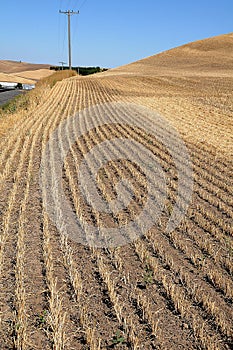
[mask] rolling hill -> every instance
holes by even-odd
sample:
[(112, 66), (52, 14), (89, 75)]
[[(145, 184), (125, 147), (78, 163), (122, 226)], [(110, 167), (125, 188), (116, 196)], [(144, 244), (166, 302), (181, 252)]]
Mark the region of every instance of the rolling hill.
[(135, 74), (158, 75), (196, 75), (215, 76), (219, 75), (233, 76), (233, 33), (222, 35), (190, 43), (184, 45), (158, 54), (138, 61), (127, 65), (110, 70), (106, 74), (110, 74), (114, 72)]
[(17, 73), (27, 71), (32, 71), (40, 69), (49, 69), (50, 67), (50, 65), (46, 64), (34, 64), (30, 63), (22, 62), (7, 60), (0, 60), (0, 72), (8, 74), (13, 73)]
[(49, 76), (53, 74), (55, 72), (50, 70), (50, 66), (46, 64), (36, 64), (21, 62), (6, 60), (1, 60), (0, 63), (0, 81), (7, 82), (13, 82), (29, 84), (33, 84), (37, 81), (41, 79)]
[(10, 76), (14, 77), (17, 79), (20, 77), (26, 79), (30, 79), (36, 81), (40, 80), (40, 79), (48, 77), (53, 74), (54, 74), (54, 71), (49, 69), (38, 69), (36, 70), (32, 70), (20, 72), (15, 73), (11, 73)]
[(0, 82), (18, 83), (25, 84), (34, 84), (35, 82), (35, 81), (31, 79), (27, 79), (23, 77), (16, 76), (9, 74), (1, 73), (0, 71)]

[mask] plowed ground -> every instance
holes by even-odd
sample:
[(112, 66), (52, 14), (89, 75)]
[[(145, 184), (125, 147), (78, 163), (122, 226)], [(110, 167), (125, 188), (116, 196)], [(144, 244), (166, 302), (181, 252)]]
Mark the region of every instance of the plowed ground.
[[(1, 182), (0, 201), (1, 227), (0, 276), (0, 349), (111, 349), (228, 349), (232, 348), (233, 302), (232, 227), (233, 208), (232, 185), (233, 172), (231, 160), (233, 130), (232, 125), (233, 102), (229, 97), (233, 84), (233, 78), (193, 77), (160, 77), (119, 74), (82, 78), (71, 78), (57, 84), (33, 111), (22, 116), (1, 141)], [(177, 176), (173, 161), (162, 145), (150, 135), (145, 135), (142, 130), (125, 125), (106, 125), (94, 130), (77, 140), (66, 160), (63, 171), (65, 193), (73, 204), (73, 210), (82, 214), (86, 220), (96, 222), (97, 214), (85, 202), (78, 189), (77, 166), (84, 156), (94, 145), (112, 137), (129, 137), (141, 142), (157, 156), (166, 175), (168, 190), (167, 202), (159, 225), (153, 227), (146, 236), (128, 245), (114, 249), (92, 249), (61, 236), (43, 208), (39, 179), (39, 172), (42, 151), (50, 135), (62, 121), (87, 107), (114, 101), (131, 102), (148, 107), (166, 117), (179, 132), (187, 146), (193, 163), (194, 179), (194, 192), (188, 212), (180, 225), (172, 233), (166, 233), (165, 228), (176, 198)], [(108, 164), (100, 175), (99, 186), (106, 199), (114, 197), (114, 183), (122, 177), (131, 178), (135, 189), (135, 203), (117, 220), (129, 220), (141, 210), (147, 190), (143, 172), (130, 162), (121, 160)]]

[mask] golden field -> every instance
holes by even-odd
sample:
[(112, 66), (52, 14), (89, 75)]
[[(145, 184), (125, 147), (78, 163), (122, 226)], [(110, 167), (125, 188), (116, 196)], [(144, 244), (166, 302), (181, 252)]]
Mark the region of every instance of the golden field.
[[(188, 44), (122, 67), (88, 77), (75, 76), (35, 90), (31, 103), (10, 116), (1, 115), (0, 176), (1, 249), (0, 254), (0, 349), (65, 349), (69, 350), (86, 349), (228, 349), (232, 349), (233, 323), (232, 303), (233, 299), (233, 233), (232, 229), (233, 207), (232, 186), (233, 170), (232, 166), (233, 104), (233, 33)], [(153, 226), (144, 236), (126, 245), (110, 248), (97, 248), (81, 244), (61, 234), (50, 218), (43, 205), (39, 175), (42, 155), (50, 136), (65, 121), (91, 107), (96, 107), (97, 113), (96, 117), (100, 122), (104, 120), (104, 114), (109, 114), (113, 122), (95, 128), (78, 138), (64, 161), (62, 172), (65, 195), (72, 205), (72, 211), (84, 221), (105, 227), (130, 221), (141, 211), (148, 195), (145, 174), (134, 162), (122, 159), (111, 161), (98, 173), (98, 190), (108, 203), (116, 196), (116, 185), (120, 179), (125, 178), (132, 182), (134, 189), (133, 199), (127, 210), (103, 216), (95, 209), (90, 207), (79, 189), (78, 167), (89, 151), (106, 140), (120, 138), (133, 139), (140, 143), (156, 156), (165, 175), (167, 187), (167, 198), (158, 224)], [(131, 103), (158, 113), (178, 131), (188, 150), (192, 161), (194, 187), (191, 202), (187, 212), (181, 223), (171, 232), (166, 231), (166, 226), (177, 198), (177, 171), (172, 157), (161, 142), (141, 128), (134, 128), (129, 124), (134, 117), (141, 118), (142, 125), (148, 122), (146, 113), (135, 117), (129, 107)], [(124, 123), (114, 125), (114, 103), (125, 103)], [(160, 127), (167, 132), (167, 124)]]
[(24, 62), (20, 62), (4, 60), (0, 60), (0, 81), (5, 82), (15, 82), (25, 84), (35, 84), (39, 80), (47, 77), (53, 74), (55, 71), (49, 70), (50, 66), (43, 64), (33, 64)]

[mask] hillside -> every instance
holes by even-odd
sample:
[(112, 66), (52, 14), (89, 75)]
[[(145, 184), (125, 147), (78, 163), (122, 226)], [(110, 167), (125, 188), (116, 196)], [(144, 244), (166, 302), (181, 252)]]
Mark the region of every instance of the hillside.
[(0, 60), (0, 72), (8, 74), (12, 73), (16, 73), (26, 71), (31, 71), (41, 69), (49, 69), (50, 67), (50, 65), (46, 64), (34, 64), (30, 63), (22, 62), (7, 60)]
[(233, 76), (233, 33), (222, 35), (190, 43), (161, 53), (138, 61), (127, 65), (110, 70), (109, 74), (117, 72), (122, 73), (130, 73), (152, 75), (201, 75), (212, 76), (220, 74), (220, 75)]
[(30, 84), (34, 84), (35, 82), (35, 81), (31, 79), (27, 79), (23, 77), (16, 76), (9, 74), (1, 73), (0, 71), (0, 82), (10, 82), (15, 83)]
[(54, 72), (49, 69), (50, 66), (45, 64), (36, 64), (21, 62), (2, 60), (0, 62), (0, 81), (7, 82), (13, 82), (29, 84), (33, 84), (37, 81), (43, 78), (45, 78), (53, 74)]
[(152, 350), (156, 349), (233, 350), (233, 251), (233, 232), (232, 228), (233, 210), (233, 169), (232, 165), (233, 143), (233, 116), (232, 33), (192, 43), (107, 72), (85, 77), (76, 76), (55, 83), (38, 86), (25, 97), (31, 98), (30, 103), (22, 103), (22, 109), (12, 109), (12, 113), (0, 116), (0, 306), (0, 349), (76, 350), (93, 349), (97, 350), (116, 349)]
[(15, 73), (11, 73), (10, 76), (18, 78), (19, 77), (27, 79), (31, 79), (32, 80), (37, 81), (43, 78), (49, 77), (50, 75), (54, 74), (54, 71), (49, 69), (39, 69), (35, 70), (32, 70), (20, 72)]

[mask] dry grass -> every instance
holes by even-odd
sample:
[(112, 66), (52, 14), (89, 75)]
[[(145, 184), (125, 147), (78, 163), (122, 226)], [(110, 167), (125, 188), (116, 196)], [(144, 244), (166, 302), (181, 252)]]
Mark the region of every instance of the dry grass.
[(55, 82), (61, 81), (64, 79), (76, 76), (77, 75), (76, 71), (71, 70), (63, 70), (59, 71), (53, 72), (53, 74), (43, 78), (39, 81), (37, 85), (40, 86), (47, 85), (49, 84), (51, 88), (52, 87), (57, 83)]

